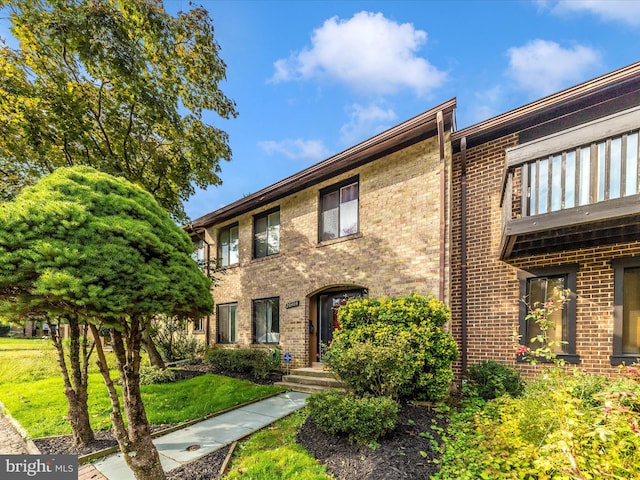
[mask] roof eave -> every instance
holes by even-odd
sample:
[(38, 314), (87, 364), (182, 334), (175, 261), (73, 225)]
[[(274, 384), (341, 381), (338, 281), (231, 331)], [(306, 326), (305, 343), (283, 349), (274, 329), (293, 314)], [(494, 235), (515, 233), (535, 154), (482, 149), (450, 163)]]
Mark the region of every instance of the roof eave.
[(467, 147), (471, 147), (539, 124), (583, 109), (595, 102), (602, 102), (618, 96), (625, 85), (635, 88), (640, 88), (640, 62), (638, 62), (548, 96), (460, 130), (452, 134), (452, 146), (454, 152), (460, 152), (460, 142), (463, 137), (467, 137)]
[(318, 183), (326, 179), (362, 165), (395, 151), (437, 134), (437, 114), (442, 111), (446, 128), (453, 128), (456, 99), (454, 98), (431, 109), (329, 158), (250, 195), (203, 216), (187, 224), (184, 228), (192, 231), (199, 228), (205, 228), (215, 224), (221, 223)]

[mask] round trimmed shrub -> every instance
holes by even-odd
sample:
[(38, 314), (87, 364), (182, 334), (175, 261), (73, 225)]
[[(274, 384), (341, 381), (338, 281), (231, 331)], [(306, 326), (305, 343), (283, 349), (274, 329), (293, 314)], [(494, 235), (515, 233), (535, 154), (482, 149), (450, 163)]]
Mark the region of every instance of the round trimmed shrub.
[(365, 445), (372, 444), (385, 434), (396, 428), (399, 405), (390, 397), (357, 396), (352, 392), (345, 393), (336, 389), (312, 394), (305, 400), (309, 408), (311, 417), (319, 429), (330, 434), (342, 434), (347, 435), (350, 442)]
[(386, 395), (395, 398), (417, 398), (430, 401), (440, 401), (447, 396), (450, 384), (453, 379), (452, 363), (457, 357), (457, 347), (452, 335), (441, 328), (449, 319), (449, 310), (443, 303), (432, 297), (413, 294), (406, 297), (396, 298), (351, 299), (337, 312), (341, 328), (335, 331), (325, 359), (330, 369), (334, 372), (358, 394)]

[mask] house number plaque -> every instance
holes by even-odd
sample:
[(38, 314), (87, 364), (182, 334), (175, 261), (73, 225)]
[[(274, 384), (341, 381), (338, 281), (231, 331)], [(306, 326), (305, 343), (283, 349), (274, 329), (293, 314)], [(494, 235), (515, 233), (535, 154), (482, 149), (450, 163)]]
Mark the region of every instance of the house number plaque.
[(288, 309), (292, 308), (297, 307), (300, 305), (300, 301), (296, 300), (285, 304), (285, 308)]

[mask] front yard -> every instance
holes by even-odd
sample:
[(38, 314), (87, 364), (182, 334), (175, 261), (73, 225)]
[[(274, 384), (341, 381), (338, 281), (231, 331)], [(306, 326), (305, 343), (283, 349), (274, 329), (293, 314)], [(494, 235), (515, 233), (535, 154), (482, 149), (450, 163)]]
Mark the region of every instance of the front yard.
[[(69, 434), (71, 430), (66, 418), (68, 407), (55, 349), (48, 340), (0, 338), (0, 400), (11, 414), (23, 427), (31, 438)], [(261, 385), (218, 375), (208, 374), (172, 383), (141, 386), (148, 418), (151, 425), (173, 424), (195, 419), (252, 400), (264, 397), (281, 390), (273, 385)], [(89, 406), (92, 427), (97, 431), (111, 428), (109, 399), (101, 377), (92, 361), (89, 385)]]
[[(351, 480), (389, 478), (448, 480), (470, 479), (587, 480), (604, 478), (623, 479), (640, 478), (640, 374), (634, 366), (625, 368), (612, 378), (586, 374), (561, 367), (541, 368), (539, 377), (527, 381), (524, 391), (513, 384), (513, 372), (506, 375), (503, 365), (501, 372), (480, 388), (468, 383), (460, 404), (448, 409), (444, 404), (438, 409), (421, 407), (405, 416), (399, 415), (396, 429), (367, 445), (350, 444), (345, 434), (326, 433), (315, 425), (308, 407), (251, 436), (236, 447), (226, 478), (230, 480), (332, 479), (347, 478)], [(45, 340), (0, 339), (0, 399), (32, 437), (67, 434), (70, 430), (65, 419), (67, 406), (58, 372), (55, 349)], [(179, 423), (275, 392), (278, 388), (213, 374), (204, 375), (173, 383), (142, 386), (151, 425)], [(109, 429), (109, 403), (100, 377), (93, 371), (90, 383), (90, 407), (93, 428)], [(174, 480), (210, 478), (198, 475), (219, 469), (224, 456), (208, 457), (191, 464), (182, 476), (169, 476)], [(427, 410), (432, 417), (420, 418)]]

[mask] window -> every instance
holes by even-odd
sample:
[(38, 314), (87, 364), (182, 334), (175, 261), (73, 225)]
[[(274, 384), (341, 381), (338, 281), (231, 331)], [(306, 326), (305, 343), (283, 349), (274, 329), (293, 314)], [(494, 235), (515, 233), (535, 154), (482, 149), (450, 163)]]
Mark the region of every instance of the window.
[(239, 262), (239, 228), (237, 224), (220, 229), (218, 240), (218, 262), (224, 267), (236, 264)]
[(320, 241), (325, 241), (358, 233), (359, 229), (358, 221), (359, 187), (358, 179), (356, 178), (325, 190), (321, 191), (320, 204)]
[(200, 319), (194, 321), (194, 329), (193, 327), (194, 332), (204, 332), (205, 320), (204, 318), (200, 318)]
[(254, 218), (254, 258), (261, 258), (279, 253), (280, 223), (280, 210), (276, 209), (256, 216)]
[(550, 341), (556, 343), (552, 347), (553, 354), (569, 363), (578, 363), (580, 358), (576, 354), (576, 284), (577, 266), (565, 266), (557, 268), (538, 269), (525, 273), (520, 284), (520, 298), (522, 299), (520, 307), (520, 327), (521, 343), (528, 346), (533, 350), (543, 346), (540, 342), (534, 339), (542, 333), (539, 326), (533, 320), (526, 320), (529, 306), (534, 307), (536, 303), (543, 304), (548, 301), (559, 299), (563, 291), (568, 289), (570, 291), (569, 298), (562, 309), (552, 313), (549, 319), (553, 322), (553, 327), (546, 331)]
[(193, 244), (194, 246), (194, 250), (192, 254), (192, 258), (197, 262), (200, 267), (204, 266), (206, 258), (205, 247), (205, 242), (201, 239), (194, 239)]
[(217, 343), (237, 343), (237, 303), (230, 303), (228, 304), (222, 304), (217, 306)]
[(253, 343), (279, 343), (280, 338), (279, 327), (279, 297), (257, 300), (253, 300), (253, 330), (254, 334), (253, 339)]
[(612, 364), (617, 365), (624, 363), (628, 364), (636, 362), (640, 357), (640, 294), (640, 259), (636, 258), (615, 260), (611, 263), (614, 268), (614, 330)]

